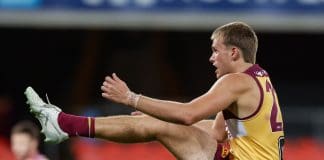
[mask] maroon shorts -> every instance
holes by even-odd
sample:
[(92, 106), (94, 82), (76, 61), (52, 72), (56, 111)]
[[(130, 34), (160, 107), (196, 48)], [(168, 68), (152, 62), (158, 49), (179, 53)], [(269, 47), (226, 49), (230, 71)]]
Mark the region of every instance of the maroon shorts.
[(218, 144), (216, 152), (214, 158), (214, 160), (229, 160), (230, 147), (228, 143), (223, 143), (225, 144)]

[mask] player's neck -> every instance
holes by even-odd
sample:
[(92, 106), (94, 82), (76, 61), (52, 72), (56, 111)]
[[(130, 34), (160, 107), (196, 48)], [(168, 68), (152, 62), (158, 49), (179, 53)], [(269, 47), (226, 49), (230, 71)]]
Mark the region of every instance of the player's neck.
[(34, 158), (37, 157), (39, 153), (38, 150), (34, 149), (30, 151), (28, 155), (28, 158), (32, 159), (36, 159)]
[(235, 66), (235, 73), (244, 72), (245, 71), (253, 65), (252, 63), (248, 63), (244, 62), (245, 63), (240, 63)]

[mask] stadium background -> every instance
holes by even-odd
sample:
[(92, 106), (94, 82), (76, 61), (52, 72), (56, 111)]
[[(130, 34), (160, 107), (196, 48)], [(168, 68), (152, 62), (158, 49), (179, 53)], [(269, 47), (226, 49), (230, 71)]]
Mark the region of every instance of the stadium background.
[[(103, 116), (108, 115), (129, 114), (132, 110), (105, 100), (100, 95), (100, 87), (105, 75), (115, 72), (128, 83), (132, 90), (153, 97), (173, 100), (188, 101), (208, 90), (215, 80), (214, 69), (208, 61), (210, 54), (210, 34), (217, 26), (236, 20), (245, 21), (255, 28), (259, 38), (259, 49), (256, 61), (270, 73), (278, 94), (285, 120), (285, 132), (286, 136), (285, 159), (289, 160), (310, 159), (320, 159), (320, 155), (324, 150), (324, 123), (323, 94), (322, 47), (324, 40), (324, 3), (319, 0), (302, 0), (298, 1), (272, 0), (241, 1), (193, 0), (83, 0), (70, 2), (62, 0), (0, 0), (0, 51), (1, 55), (0, 72), (0, 98), (0, 102), (1, 126), (0, 144), (8, 145), (9, 132), (13, 124), (20, 120), (29, 119), (38, 124), (28, 111), (23, 93), (25, 88), (30, 85), (44, 97), (47, 92), (51, 102), (63, 108), (66, 112), (80, 115)], [(74, 138), (59, 145), (41, 144), (41, 151), (52, 159), (74, 159), (78, 160), (89, 159), (175, 159), (160, 145), (156, 143), (125, 145), (96, 140)]]

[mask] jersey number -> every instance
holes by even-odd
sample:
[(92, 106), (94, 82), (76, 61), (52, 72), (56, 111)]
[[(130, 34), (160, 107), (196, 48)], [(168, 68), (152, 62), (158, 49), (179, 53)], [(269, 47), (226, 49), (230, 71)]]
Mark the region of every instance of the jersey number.
[(278, 108), (279, 110), (278, 105), (276, 101), (276, 98), (274, 90), (271, 84), (267, 79), (266, 81), (266, 90), (267, 92), (271, 92), (273, 99), (273, 104), (271, 110), (270, 121), (272, 132), (276, 132), (281, 131), (283, 130), (282, 126), (282, 122), (277, 122), (278, 110)]

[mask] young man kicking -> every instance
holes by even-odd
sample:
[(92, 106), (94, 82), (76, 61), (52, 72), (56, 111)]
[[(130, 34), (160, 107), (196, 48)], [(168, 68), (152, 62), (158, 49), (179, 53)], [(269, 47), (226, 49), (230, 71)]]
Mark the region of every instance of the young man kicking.
[[(42, 131), (46, 137), (45, 141), (58, 143), (73, 136), (95, 137), (117, 142), (126, 143), (148, 142), (156, 140), (163, 144), (177, 159), (190, 160), (223, 160), (227, 159), (244, 160), (249, 160), (253, 159), (264, 160), (282, 159), (282, 150), (284, 138), (282, 115), (275, 90), (271, 83), (268, 73), (255, 63), (258, 41), (256, 34), (250, 26), (241, 22), (234, 22), (222, 26), (216, 29), (211, 36), (212, 42), (212, 54), (209, 61), (216, 67), (215, 73), (218, 80), (214, 84), (206, 93), (186, 103), (175, 102), (156, 99), (134, 93), (128, 88), (126, 83), (115, 74), (106, 77), (101, 88), (103, 97), (109, 100), (126, 105), (147, 114), (142, 116), (133, 116), (89, 117), (80, 117), (64, 113), (56, 106), (44, 103), (32, 88), (27, 88), (26, 94), (31, 110), (39, 120), (42, 126)], [(203, 120), (215, 114), (215, 120)]]

